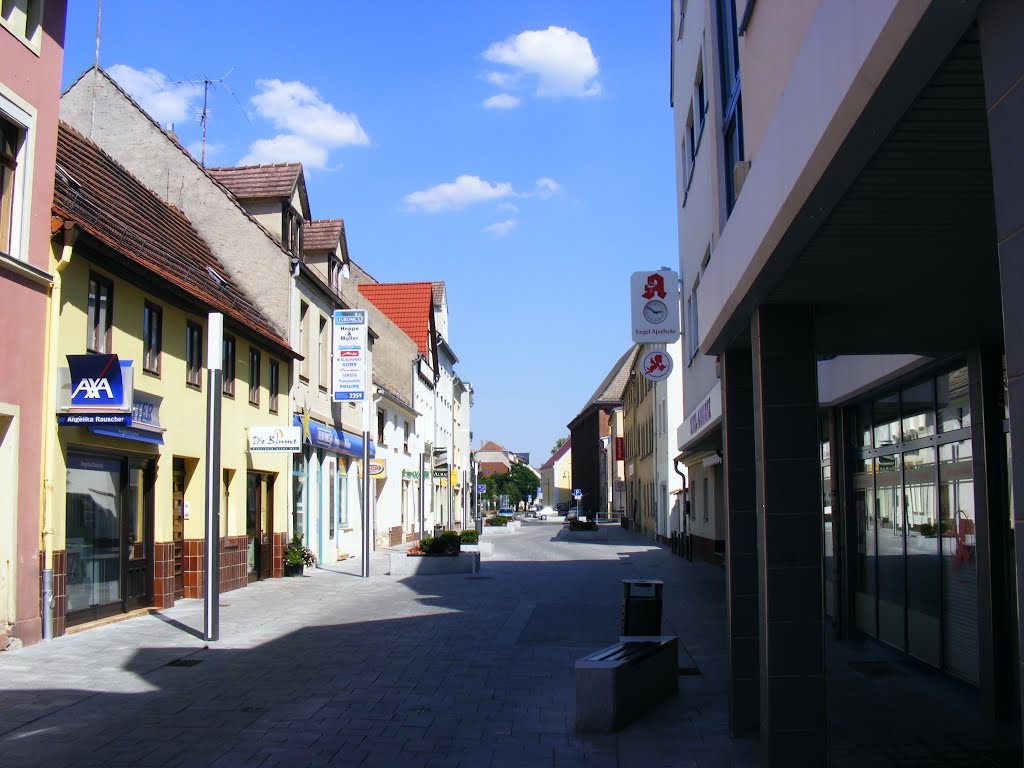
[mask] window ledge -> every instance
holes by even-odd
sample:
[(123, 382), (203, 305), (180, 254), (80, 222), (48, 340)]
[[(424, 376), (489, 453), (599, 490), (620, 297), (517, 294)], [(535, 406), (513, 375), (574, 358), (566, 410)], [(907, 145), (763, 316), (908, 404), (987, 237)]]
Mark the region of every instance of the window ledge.
[(49, 287), (53, 284), (53, 278), (51, 274), (28, 263), (17, 259), (1, 251), (0, 252), (0, 267), (41, 285)]

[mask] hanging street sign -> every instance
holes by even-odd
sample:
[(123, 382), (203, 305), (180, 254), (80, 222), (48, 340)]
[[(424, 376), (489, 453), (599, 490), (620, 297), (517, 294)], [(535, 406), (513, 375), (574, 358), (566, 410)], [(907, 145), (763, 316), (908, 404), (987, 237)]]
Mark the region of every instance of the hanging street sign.
[(634, 272), (630, 279), (632, 341), (643, 344), (672, 343), (681, 337), (679, 299), (679, 282), (676, 272), (667, 270)]
[(659, 348), (654, 348), (646, 352), (642, 357), (640, 363), (640, 368), (642, 373), (648, 380), (656, 383), (667, 379), (671, 373), (673, 368), (673, 362), (671, 357), (667, 351)]
[(335, 310), (333, 314), (333, 401), (362, 401), (366, 399), (367, 359), (368, 351), (366, 310)]

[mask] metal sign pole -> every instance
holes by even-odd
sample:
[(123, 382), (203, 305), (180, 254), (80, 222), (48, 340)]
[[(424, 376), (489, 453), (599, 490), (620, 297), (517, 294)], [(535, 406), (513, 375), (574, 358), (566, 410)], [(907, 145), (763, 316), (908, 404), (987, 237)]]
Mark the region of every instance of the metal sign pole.
[(220, 572), (219, 555), (219, 528), (221, 465), (221, 424), (223, 315), (219, 313), (209, 313), (207, 328), (207, 401), (206, 494), (205, 541), (204, 638), (208, 641), (219, 640), (219, 576)]

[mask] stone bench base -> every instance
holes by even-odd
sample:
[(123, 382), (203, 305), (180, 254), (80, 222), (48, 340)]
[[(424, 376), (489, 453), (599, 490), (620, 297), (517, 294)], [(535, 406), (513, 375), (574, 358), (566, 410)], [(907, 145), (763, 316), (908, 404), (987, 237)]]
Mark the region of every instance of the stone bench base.
[(480, 552), (460, 552), (458, 556), (411, 556), (404, 554), (394, 553), (390, 554), (390, 575), (400, 577), (418, 575), (436, 575), (470, 573), (478, 573), (480, 566)]
[(481, 557), (489, 557), (494, 555), (494, 541), (481, 541), (477, 544), (461, 544), (461, 552), (478, 552)]
[(671, 696), (678, 692), (678, 638), (674, 636), (632, 636), (619, 643), (589, 655), (575, 663), (575, 722), (577, 730), (583, 732), (614, 732)]
[(502, 535), (509, 535), (517, 533), (518, 527), (517, 525), (510, 524), (505, 526), (484, 526), (481, 536)]

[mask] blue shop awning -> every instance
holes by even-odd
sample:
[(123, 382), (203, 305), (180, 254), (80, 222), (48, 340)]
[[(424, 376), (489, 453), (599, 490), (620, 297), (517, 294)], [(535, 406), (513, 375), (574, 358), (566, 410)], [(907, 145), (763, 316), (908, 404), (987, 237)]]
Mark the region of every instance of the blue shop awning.
[(109, 436), (155, 444), (163, 444), (163, 438), (162, 431), (133, 427), (113, 425), (89, 425), (85, 428), (92, 434)]
[[(362, 459), (363, 443), (362, 437), (344, 431), (340, 432), (334, 428), (311, 420), (304, 420), (297, 415), (293, 415), (293, 425), (303, 428), (302, 443), (338, 453), (345, 454)], [(369, 441), (369, 458), (375, 458), (375, 442)]]

